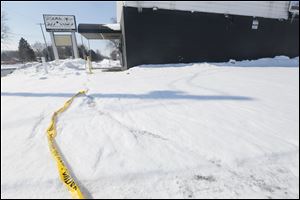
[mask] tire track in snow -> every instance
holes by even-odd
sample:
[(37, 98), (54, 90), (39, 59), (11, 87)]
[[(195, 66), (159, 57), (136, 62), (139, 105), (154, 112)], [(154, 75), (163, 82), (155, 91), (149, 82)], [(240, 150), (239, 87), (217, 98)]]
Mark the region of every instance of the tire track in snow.
[(28, 139), (31, 139), (35, 137), (38, 133), (38, 129), (41, 124), (45, 118), (46, 116), (45, 117), (45, 112), (43, 111), (39, 116), (37, 121), (35, 122), (31, 131), (31, 133), (28, 137)]
[(96, 155), (97, 155), (96, 159), (92, 167), (95, 172), (101, 160), (103, 153), (103, 148), (100, 148), (97, 153)]
[(129, 131), (137, 137), (135, 138), (139, 138), (135, 135), (138, 134), (144, 136), (149, 136), (156, 139), (166, 140), (167, 141), (168, 139), (153, 133), (148, 131), (137, 129), (135, 129), (129, 128)]
[[(187, 79), (189, 80), (191, 79), (195, 79), (197, 77), (205, 76), (215, 74), (219, 72), (223, 72), (228, 70), (222, 70), (218, 68), (218, 69), (211, 68), (211, 66), (207, 69), (202, 70), (200, 69), (201, 70), (195, 73), (197, 74), (194, 74), (190, 75), (190, 74), (175, 80), (171, 81), (168, 85), (171, 89), (178, 90), (180, 89), (177, 86), (176, 88), (176, 83), (180, 82), (181, 81), (185, 80), (186, 84), (188, 82)], [(201, 89), (205, 89), (207, 88), (203, 88)], [(210, 90), (209, 88), (206, 89)], [(198, 87), (200, 86), (195, 86)], [(200, 66), (199, 68), (201, 68)], [(189, 85), (188, 83), (187, 85)]]
[(138, 135), (143, 136), (148, 136), (155, 139), (159, 139), (162, 140), (167, 141), (168, 139), (161, 136), (153, 133), (149, 131), (144, 130), (135, 128), (133, 128), (123, 123), (114, 117), (110, 114), (106, 112), (100, 111), (99, 111), (100, 113), (105, 115), (107, 117), (113, 122), (117, 124), (124, 129), (125, 129), (129, 132), (138, 140)]
[[(205, 90), (217, 93), (223, 95), (231, 95), (227, 93), (219, 90), (205, 87), (198, 85), (193, 83), (193, 80), (202, 76), (207, 75), (216, 74), (214, 73), (202, 74), (202, 72), (199, 72), (195, 74), (190, 77), (190, 78), (185, 80), (185, 82), (186, 82), (188, 86), (193, 87), (199, 89)], [(224, 69), (223, 71), (217, 70), (212, 70), (215, 71), (224, 72)], [(208, 69), (207, 71), (209, 71)]]
[(169, 140), (157, 134), (153, 133), (149, 131), (136, 128), (131, 127), (125, 124), (119, 120), (114, 117), (110, 114), (99, 109), (99, 108), (97, 105), (97, 103), (91, 95), (87, 95), (88, 99), (87, 104), (92, 105), (94, 106), (100, 115), (103, 115), (110, 119), (110, 121), (111, 121), (117, 124), (124, 129), (125, 129), (134, 136), (134, 138), (138, 140), (138, 135), (141, 136), (147, 136), (155, 139), (159, 139), (165, 141)]

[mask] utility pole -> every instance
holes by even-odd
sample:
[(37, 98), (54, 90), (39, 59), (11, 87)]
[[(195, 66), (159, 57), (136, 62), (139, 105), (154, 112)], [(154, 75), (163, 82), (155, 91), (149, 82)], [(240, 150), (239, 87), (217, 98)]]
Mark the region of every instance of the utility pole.
[(42, 23), (38, 23), (39, 26), (40, 24), (40, 26), (44, 40), (46, 48), (48, 54), (47, 58), (48, 56), (47, 60), (49, 60), (50, 53), (49, 53), (47, 44), (46, 40), (42, 26), (43, 25), (45, 24)]

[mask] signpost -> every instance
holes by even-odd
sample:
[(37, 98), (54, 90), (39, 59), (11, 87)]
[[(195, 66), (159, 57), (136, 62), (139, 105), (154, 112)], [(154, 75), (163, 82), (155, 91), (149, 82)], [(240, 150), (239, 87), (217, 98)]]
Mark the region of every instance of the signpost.
[[(45, 24), (46, 30), (46, 31), (50, 33), (54, 55), (56, 60), (60, 59), (59, 58), (57, 48), (57, 46), (62, 46), (65, 44), (73, 47), (73, 54), (75, 58), (79, 57), (78, 53), (77, 44), (75, 33), (77, 30), (76, 22), (75, 17), (74, 15), (56, 15), (44, 14), (43, 16)], [(67, 37), (60, 37), (59, 35), (55, 35), (54, 32), (71, 32), (71, 35), (67, 36), (72, 39), (71, 40), (71, 46), (69, 43)]]
[(76, 24), (75, 17), (74, 15), (50, 15), (47, 14), (43, 15), (45, 23), (46, 30), (49, 32), (53, 31), (54, 32), (76, 32), (77, 30)]

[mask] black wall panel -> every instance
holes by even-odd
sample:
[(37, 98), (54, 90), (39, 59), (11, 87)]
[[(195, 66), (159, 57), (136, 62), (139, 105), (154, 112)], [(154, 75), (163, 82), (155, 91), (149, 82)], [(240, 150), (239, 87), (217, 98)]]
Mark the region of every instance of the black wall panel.
[(169, 10), (159, 9), (155, 11), (149, 8), (143, 8), (142, 12), (138, 12), (137, 8), (128, 7), (124, 7), (123, 12), (125, 30), (126, 50), (127, 68), (142, 64), (184, 63), (205, 61), (210, 62), (228, 61), (230, 59), (240, 60), (247, 59), (255, 59), (263, 57), (273, 57), (277, 55), (284, 55), (294, 57), (299, 55), (299, 19), (289, 20), (285, 20), (258, 18), (259, 23), (257, 31), (252, 28), (253, 17), (218, 14)]

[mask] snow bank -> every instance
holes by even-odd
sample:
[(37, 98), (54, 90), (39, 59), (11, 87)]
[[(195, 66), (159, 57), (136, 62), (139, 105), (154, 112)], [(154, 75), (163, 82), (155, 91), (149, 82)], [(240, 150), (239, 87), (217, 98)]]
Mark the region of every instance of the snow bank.
[(70, 198), (69, 194), (59, 180), (56, 166), (47, 146), (46, 131), (53, 113), (68, 99), (81, 89), (89, 89), (89, 95), (77, 98), (66, 112), (59, 117), (57, 124), (57, 143), (71, 171), (78, 181), (86, 197), (103, 198), (299, 198), (299, 66), (299, 58), (289, 59), (285, 57), (277, 57), (273, 59), (264, 59), (231, 63), (201, 63), (140, 66), (116, 73), (106, 73), (96, 69), (92, 75), (85, 72), (85, 60), (63, 60), (49, 63), (47, 73), (41, 64), (18, 70), (1, 80), (1, 198)]
[(223, 67), (221, 66), (228, 67), (262, 67), (298, 67), (299, 65), (299, 57), (291, 58), (290, 58), (286, 56), (277, 56), (273, 58), (263, 58), (255, 60), (248, 60), (240, 61), (232, 60), (232, 58), (229, 62), (213, 63), (189, 63), (169, 64), (153, 64), (141, 65), (138, 67), (146, 68), (150, 68), (175, 67), (187, 67), (199, 65), (204, 66), (202, 65), (209, 66), (218, 66)]
[(117, 67), (121, 67), (121, 65), (119, 60), (114, 60), (104, 59), (100, 62), (92, 62), (93, 69), (94, 68), (110, 68)]
[(299, 67), (299, 57), (297, 57), (290, 59), (289, 57), (285, 56), (277, 56), (273, 58), (263, 58), (256, 60), (252, 60), (236, 61), (225, 63), (220, 63), (216, 65), (223, 66), (230, 66), (249, 67), (291, 67)]
[[(22, 76), (25, 74), (28, 76), (41, 76), (46, 77), (44, 76), (60, 75), (64, 75), (76, 73), (76, 74), (80, 73), (85, 70), (85, 60), (81, 59), (65, 59), (67, 60), (62, 60), (52, 61), (44, 64), (42, 63), (34, 63), (26, 64), (18, 68), (13, 73), (13, 75), (18, 76), (18, 75)], [(51, 75), (46, 75), (49, 73)]]

